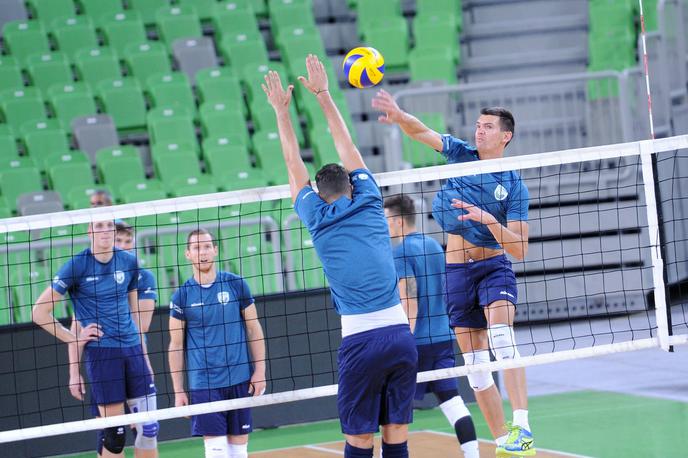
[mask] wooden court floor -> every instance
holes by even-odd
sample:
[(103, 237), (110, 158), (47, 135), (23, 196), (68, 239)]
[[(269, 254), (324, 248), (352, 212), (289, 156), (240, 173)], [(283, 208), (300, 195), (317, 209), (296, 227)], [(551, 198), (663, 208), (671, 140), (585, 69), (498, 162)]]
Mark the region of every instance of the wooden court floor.
[[(409, 433), (409, 457), (430, 458), (459, 458), (463, 456), (455, 436), (445, 433), (430, 431), (417, 431)], [(250, 458), (330, 458), (336, 456), (344, 456), (344, 441), (339, 441), (320, 444), (251, 453)], [(542, 449), (537, 449), (536, 458), (590, 458), (580, 455)], [(480, 457), (495, 457), (495, 445), (491, 442), (480, 440)], [(375, 438), (375, 456), (379, 457), (380, 445), (380, 437)]]

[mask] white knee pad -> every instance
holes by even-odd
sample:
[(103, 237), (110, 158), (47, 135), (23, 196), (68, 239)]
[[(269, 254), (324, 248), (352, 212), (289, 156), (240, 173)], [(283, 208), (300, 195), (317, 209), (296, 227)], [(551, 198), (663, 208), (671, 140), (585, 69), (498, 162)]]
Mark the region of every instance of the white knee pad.
[(229, 453), (229, 458), (248, 458), (248, 443), (244, 444), (236, 444), (228, 443)]
[(440, 403), (440, 408), (445, 416), (449, 422), (451, 426), (454, 426), (457, 421), (462, 418), (470, 415), (470, 413), (461, 397), (458, 395), (441, 404)]
[[(157, 437), (159, 429), (159, 423), (155, 421), (136, 423), (137, 436), (134, 444), (136, 449), (147, 449), (149, 450), (157, 448)], [(146, 396), (127, 400), (130, 411), (134, 413), (148, 411), (153, 411), (157, 409), (157, 403), (156, 394), (150, 394)]]
[(505, 324), (498, 324), (488, 327), (489, 344), (497, 360), (501, 360), (518, 358), (520, 356), (517, 349), (513, 327)]
[[(475, 391), (483, 391), (494, 385), (494, 380), (490, 371), (481, 371), (468, 374), (467, 377), (471, 388)], [(490, 355), (489, 350), (479, 350), (475, 352), (464, 353), (463, 355), (466, 365), (475, 365), (490, 362)]]
[(205, 458), (226, 458), (231, 455), (229, 455), (229, 445), (226, 436), (215, 436), (204, 439)]

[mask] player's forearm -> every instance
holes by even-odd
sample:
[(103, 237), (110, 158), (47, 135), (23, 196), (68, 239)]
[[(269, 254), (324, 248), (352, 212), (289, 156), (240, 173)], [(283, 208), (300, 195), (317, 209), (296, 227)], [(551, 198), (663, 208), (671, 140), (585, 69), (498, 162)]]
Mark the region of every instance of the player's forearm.
[(295, 189), (307, 184), (308, 178), (308, 172), (300, 155), (300, 150), (290, 115), (288, 109), (284, 109), (276, 112), (277, 122), (283, 156), (289, 173), (289, 179)]
[[(78, 376), (80, 373), (80, 368), (81, 350), (84, 348), (73, 342), (68, 344), (68, 350), (69, 368), (70, 376)], [(70, 326), (70, 331), (76, 335), (78, 334), (77, 322), (75, 318), (73, 318), (71, 328)]]
[(77, 340), (76, 335), (66, 328), (58, 321), (54, 317), (50, 311), (46, 310), (45, 304), (41, 303), (37, 303), (34, 307), (32, 313), (32, 318), (35, 323), (47, 332), (54, 336), (58, 339), (66, 343), (72, 343), (76, 344)]
[(247, 326), (247, 335), (249, 350), (254, 369), (254, 373), (265, 374), (266, 364), (266, 353), (262, 328), (258, 323), (251, 326)]
[(140, 328), (142, 335), (149, 331), (153, 316), (155, 307), (155, 301), (151, 299), (142, 299), (138, 301), (139, 305), (139, 314)]
[(361, 167), (364, 163), (359, 151), (354, 144), (349, 131), (333, 99), (328, 90), (315, 95), (326, 118), (336, 149), (344, 167), (350, 171)]
[(168, 351), (168, 359), (174, 391), (176, 393), (184, 391), (184, 353), (183, 346), (170, 344)]
[(502, 225), (496, 220), (486, 224), (495, 239), (508, 254), (519, 260), (524, 259), (527, 252), (528, 241), (524, 239), (522, 235), (517, 233)]

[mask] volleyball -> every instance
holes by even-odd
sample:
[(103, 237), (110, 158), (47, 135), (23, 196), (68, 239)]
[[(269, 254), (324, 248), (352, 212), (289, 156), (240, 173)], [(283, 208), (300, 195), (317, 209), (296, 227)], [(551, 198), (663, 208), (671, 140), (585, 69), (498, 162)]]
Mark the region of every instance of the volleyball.
[(343, 70), (350, 85), (357, 88), (365, 88), (374, 86), (380, 83), (384, 76), (384, 58), (377, 50), (371, 47), (358, 47), (351, 50), (346, 56), (342, 64)]

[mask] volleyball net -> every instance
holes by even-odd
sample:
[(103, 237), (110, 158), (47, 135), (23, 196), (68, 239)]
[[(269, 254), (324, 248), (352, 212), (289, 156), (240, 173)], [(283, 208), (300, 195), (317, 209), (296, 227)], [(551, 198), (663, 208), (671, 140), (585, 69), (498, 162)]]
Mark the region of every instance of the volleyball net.
[[(79, 432), (146, 421), (167, 419), (239, 408), (265, 406), (336, 395), (336, 352), (341, 340), (339, 319), (332, 309), (326, 280), (311, 238), (294, 213), (287, 186), (270, 187), (0, 220), (0, 314), (6, 327), (0, 329), (0, 443)], [(418, 381), (464, 376), (472, 372), (530, 366), (656, 347), (665, 349), (688, 342), (686, 316), (672, 311), (666, 296), (667, 283), (679, 285), (688, 277), (686, 265), (688, 213), (688, 135), (662, 139), (398, 171), (375, 175), (384, 195), (407, 194), (416, 202), (418, 227), (424, 233), (446, 244), (446, 236), (432, 219), (430, 205), (443, 179), (517, 169), (529, 191), (529, 248), (526, 260), (513, 262), (519, 289), (515, 331), (521, 358), (419, 373)], [(146, 339), (157, 385), (159, 410), (90, 420), (90, 405), (70, 398), (66, 346), (31, 322), (31, 308), (62, 264), (89, 246), (88, 223), (104, 220), (122, 220), (132, 227), (136, 243), (135, 252), (142, 267), (151, 270), (157, 281), (158, 307)], [(267, 391), (263, 396), (176, 407), (167, 358), (169, 304), (171, 296), (193, 273), (186, 255), (188, 233), (201, 227), (213, 234), (218, 247), (217, 268), (244, 276), (255, 299), (266, 343)], [(54, 315), (68, 327), (73, 311), (68, 299), (54, 307)]]

